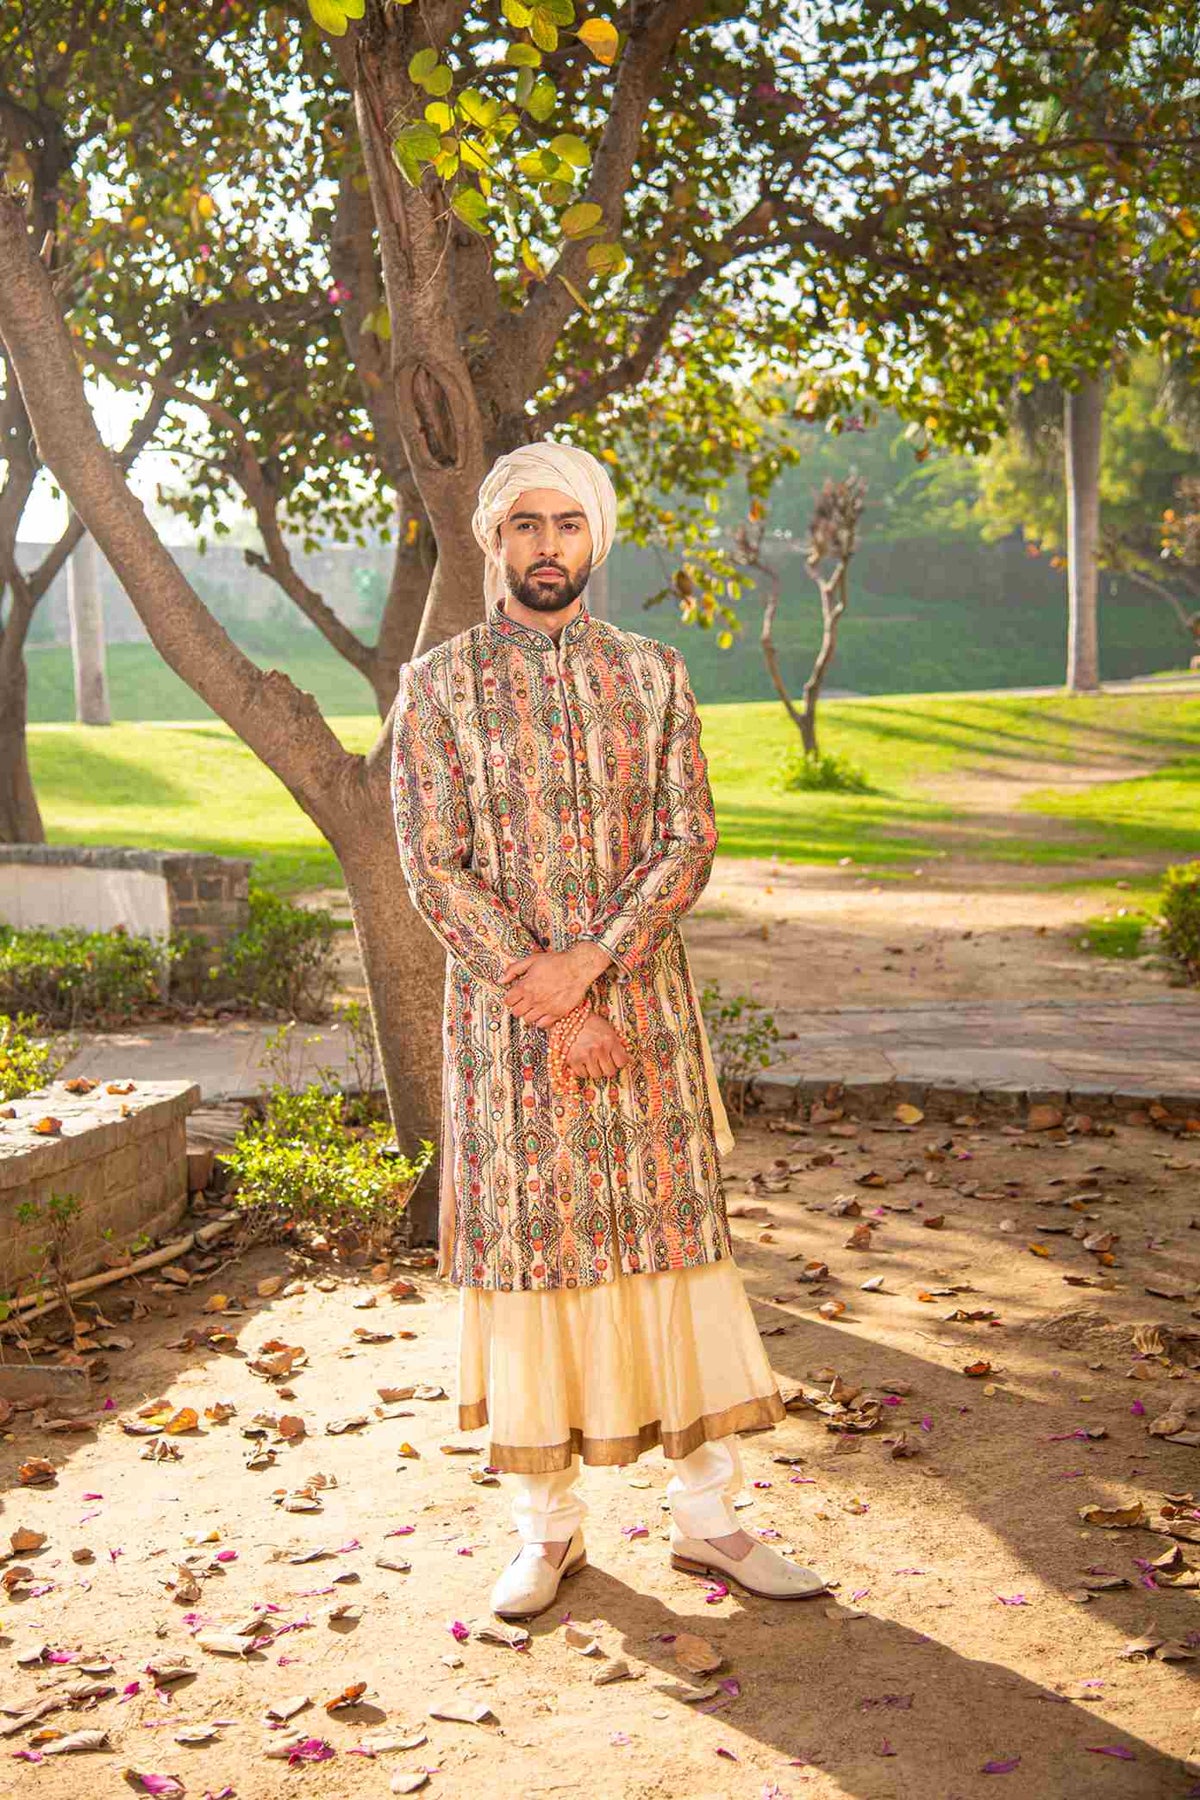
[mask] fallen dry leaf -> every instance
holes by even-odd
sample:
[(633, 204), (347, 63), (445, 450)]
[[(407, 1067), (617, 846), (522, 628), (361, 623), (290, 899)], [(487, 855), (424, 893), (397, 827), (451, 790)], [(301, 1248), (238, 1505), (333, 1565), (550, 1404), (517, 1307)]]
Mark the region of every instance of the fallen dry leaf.
[(1079, 1516), (1085, 1523), (1106, 1528), (1120, 1528), (1140, 1526), (1147, 1522), (1146, 1510), (1142, 1502), (1136, 1501), (1125, 1507), (1109, 1508), (1096, 1504), (1087, 1505), (1079, 1509)]
[(676, 1661), (690, 1673), (697, 1675), (709, 1674), (720, 1668), (724, 1660), (723, 1655), (708, 1641), (690, 1633), (681, 1633), (676, 1636), (672, 1648)]

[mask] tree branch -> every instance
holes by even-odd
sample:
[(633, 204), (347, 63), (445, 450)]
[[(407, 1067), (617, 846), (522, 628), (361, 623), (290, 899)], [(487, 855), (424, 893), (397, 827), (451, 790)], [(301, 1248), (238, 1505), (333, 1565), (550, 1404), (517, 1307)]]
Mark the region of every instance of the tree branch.
[[(600, 205), (605, 236), (619, 234), (625, 201), (648, 108), (667, 60), (682, 29), (705, 10), (704, 0), (662, 0), (646, 10), (644, 20), (633, 27), (621, 56), (611, 104), (582, 201)], [(573, 240), (566, 242), (546, 281), (535, 285), (523, 309), (500, 327), (500, 355), (518, 362), (527, 393), (537, 390), (564, 325), (578, 306), (564, 282), (585, 290), (591, 280), (586, 261), (588, 240)]]
[(56, 303), (47, 272), (34, 252), (21, 210), (9, 196), (0, 194), (0, 330), (34, 427), (39, 452), (116, 573), (163, 658), (283, 781), (300, 805), (332, 842), (344, 838), (348, 824), (342, 795), (362, 760), (349, 757), (314, 702), (279, 671), (262, 671), (237, 646), (208, 611), (158, 537), (112, 454), (104, 446), (89, 408), (72, 340)]

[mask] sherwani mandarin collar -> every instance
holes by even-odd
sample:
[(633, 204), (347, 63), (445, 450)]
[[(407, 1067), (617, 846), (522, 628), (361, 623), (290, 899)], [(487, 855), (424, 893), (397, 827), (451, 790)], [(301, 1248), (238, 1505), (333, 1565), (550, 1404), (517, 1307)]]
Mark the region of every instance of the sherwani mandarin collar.
[(557, 640), (551, 633), (511, 617), (500, 604), (491, 609), (488, 624), (503, 637), (525, 644), (528, 648), (545, 651), (565, 646), (574, 646), (586, 636), (593, 617), (585, 602), (581, 599), (579, 610), (563, 628)]
[[(458, 1285), (514, 1290), (592, 1286), (626, 1274), (692, 1267), (730, 1255), (717, 1152), (732, 1146), (679, 923), (707, 883), (718, 836), (694, 698), (679, 651), (594, 617), (583, 605), (558, 640), (494, 608), (487, 619), (403, 666), (395, 711), (391, 791), (401, 866), (411, 899), (449, 954), (445, 987), (442, 1153), (443, 1270)], [(612, 960), (588, 991), (630, 1047), (631, 1063), (607, 1082), (581, 1083), (584, 1103), (577, 1109), (550, 1088), (547, 1029), (525, 1024), (506, 1004), (505, 968), (540, 949), (562, 950), (587, 939), (602, 944)]]

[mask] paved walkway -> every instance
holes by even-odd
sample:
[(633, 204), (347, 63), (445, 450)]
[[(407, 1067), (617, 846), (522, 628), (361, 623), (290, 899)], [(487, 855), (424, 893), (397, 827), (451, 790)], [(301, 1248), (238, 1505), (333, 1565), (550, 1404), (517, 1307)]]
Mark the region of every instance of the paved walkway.
[[(765, 1082), (776, 1085), (775, 1103), (786, 1098), (786, 1089), (838, 1081), (856, 1089), (878, 1089), (901, 1083), (951, 1090), (1200, 1099), (1200, 993), (1184, 992), (1128, 1001), (915, 1003), (878, 1009), (858, 1007), (810, 1013), (793, 1025)], [(243, 1023), (86, 1034), (65, 1072), (114, 1079), (186, 1079), (200, 1084), (206, 1105), (254, 1095), (272, 1078), (262, 1059), (270, 1024)], [(322, 1064), (343, 1071), (348, 1065), (346, 1033), (337, 1026), (295, 1026), (293, 1054), (302, 1079), (311, 1079)]]
[(840, 1081), (855, 1089), (902, 1083), (954, 1090), (1104, 1096), (1200, 1098), (1200, 993), (1185, 992), (1129, 1000), (919, 1002), (885, 1008), (850, 1008), (807, 1014), (780, 1043), (778, 1060), (768, 1073), (775, 1080)]

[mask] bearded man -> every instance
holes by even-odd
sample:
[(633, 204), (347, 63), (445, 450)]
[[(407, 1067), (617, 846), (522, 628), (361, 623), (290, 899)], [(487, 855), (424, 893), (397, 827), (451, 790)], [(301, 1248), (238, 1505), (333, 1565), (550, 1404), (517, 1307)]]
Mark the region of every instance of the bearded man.
[(731, 1504), (742, 1483), (736, 1433), (773, 1425), (785, 1412), (731, 1252), (718, 1157), (733, 1146), (679, 923), (707, 884), (718, 837), (694, 697), (678, 650), (592, 616), (586, 584), (613, 544), (617, 499), (604, 465), (586, 451), (542, 440), (501, 457), (483, 483), (472, 527), (486, 557), (484, 620), (402, 667), (394, 720), (392, 791), (400, 858), (410, 898), (447, 950), (440, 1208), (441, 1270), (460, 1290), (459, 1427), (490, 1430), (490, 1464), (517, 1477), (513, 1513), (523, 1547), (498, 1577), (491, 1604), (502, 1618), (531, 1617), (552, 1603), (562, 1579), (585, 1565), (579, 1463), (625, 1465), (660, 1443), (670, 1464), (671, 1556), (676, 1568), (734, 1579), (755, 1595), (793, 1599), (824, 1591), (823, 1580), (740, 1530)]

